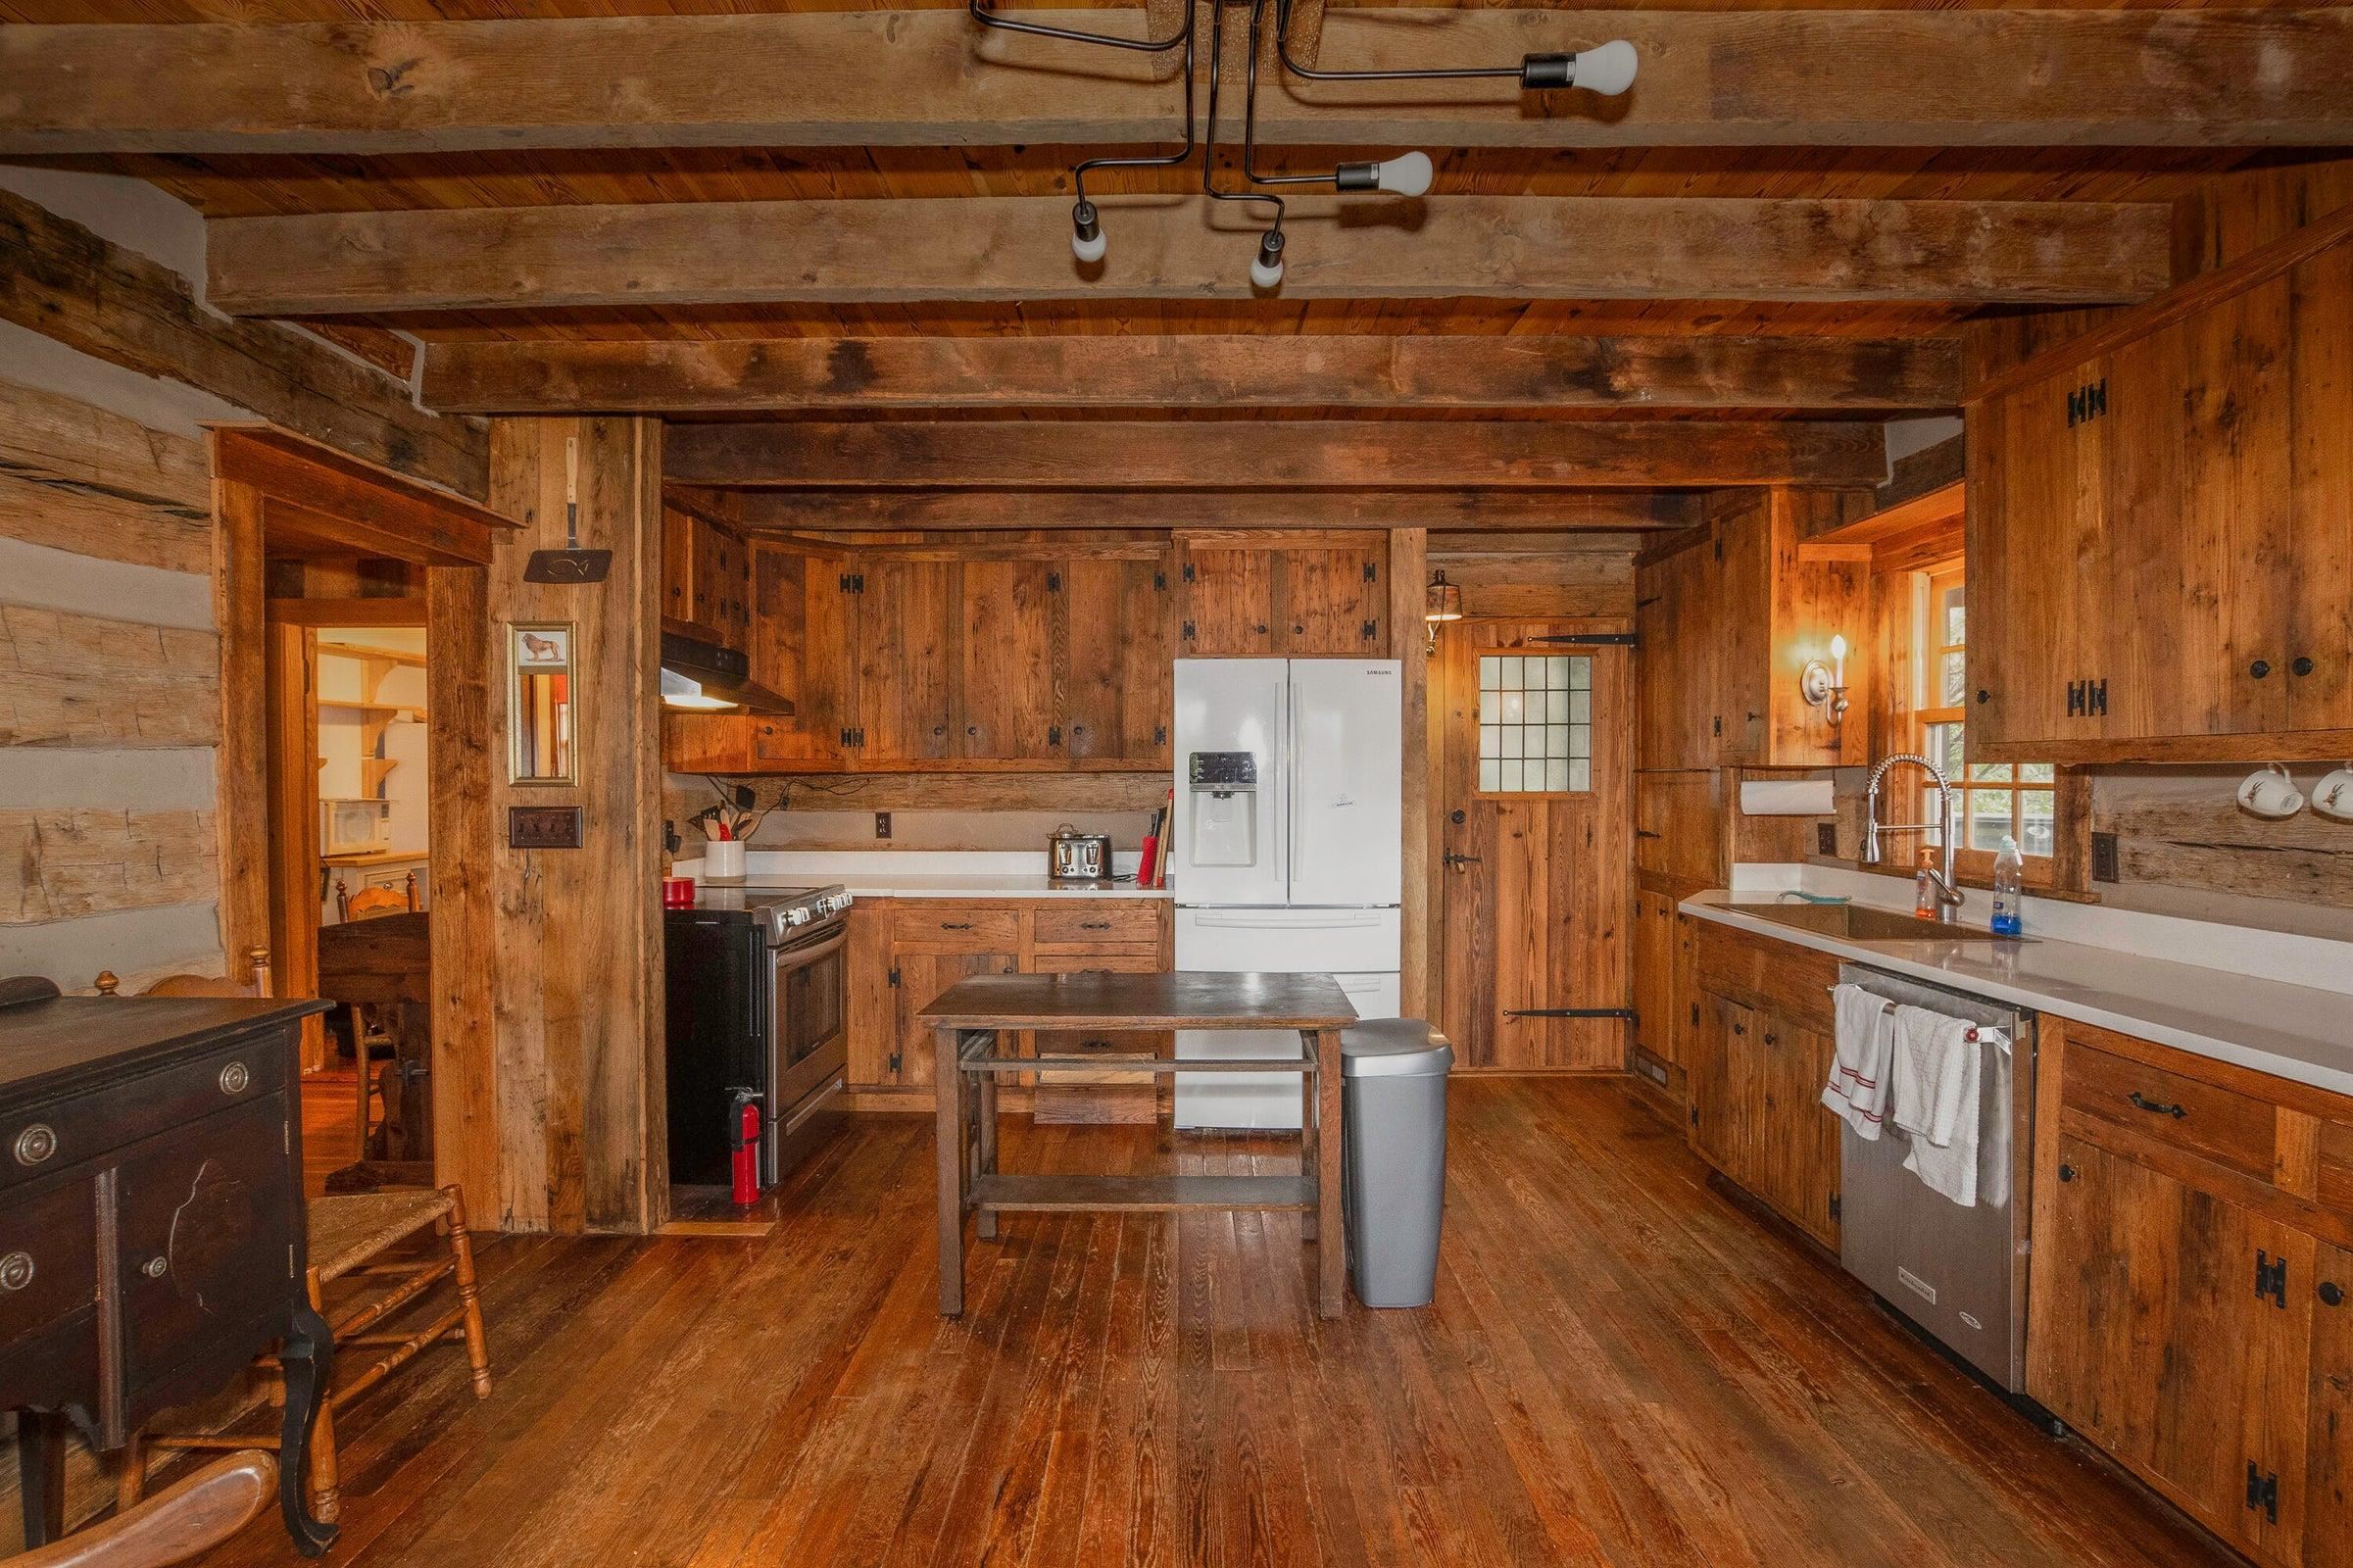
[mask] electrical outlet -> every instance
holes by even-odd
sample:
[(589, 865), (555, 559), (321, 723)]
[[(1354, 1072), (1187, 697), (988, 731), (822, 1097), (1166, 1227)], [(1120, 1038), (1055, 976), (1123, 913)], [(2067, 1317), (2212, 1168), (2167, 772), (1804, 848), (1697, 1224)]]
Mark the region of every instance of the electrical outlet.
[(2095, 832), (2091, 834), (2091, 874), (2094, 881), (2113, 883), (2121, 882), (2118, 835), (2113, 832)]
[(1822, 856), (1834, 858), (1838, 855), (1837, 830), (1836, 822), (1822, 822), (1817, 824), (1817, 853)]
[(890, 811), (875, 811), (874, 816), (874, 830), (876, 840), (889, 840), (892, 836), (892, 820)]

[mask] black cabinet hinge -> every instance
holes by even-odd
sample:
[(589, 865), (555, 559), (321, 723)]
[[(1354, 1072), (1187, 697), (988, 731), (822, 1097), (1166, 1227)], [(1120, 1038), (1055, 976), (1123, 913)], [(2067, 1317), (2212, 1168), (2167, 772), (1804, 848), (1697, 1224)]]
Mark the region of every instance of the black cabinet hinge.
[(1153, 738), (1153, 744), (1157, 746), (1166, 744), (1169, 736), (1165, 725), (1155, 727)]
[(1181, 569), (1182, 580), (1189, 583), (1197, 581), (1197, 569), (1195, 564), (1187, 563)]
[(2067, 423), (2070, 428), (2105, 414), (2107, 410), (2107, 394), (2105, 378), (2070, 391), (2067, 395)]
[(1692, 1003), (1690, 1007), (1690, 1022), (1691, 1026), (1697, 1026), (1699, 1022), (1699, 1008), (1697, 1003)]
[(2270, 1298), (2278, 1308), (2285, 1309), (2286, 1304), (2287, 1275), (2287, 1261), (2284, 1256), (2274, 1259), (2264, 1250), (2257, 1251), (2254, 1272), (2254, 1294), (2259, 1298)]
[(1181, 627), (1181, 635), (1184, 640), (1195, 640), (1197, 636), (1197, 630), (1196, 623), (1192, 620), (1184, 620)]
[(839, 590), (846, 594), (863, 594), (865, 585), (862, 573), (842, 573), (838, 580)]
[(1049, 571), (1047, 579), (1047, 588), (1050, 593), (1059, 593), (1062, 588), (1062, 580), (1059, 571)]
[(1164, 592), (1167, 588), (1167, 577), (1165, 571), (1155, 571), (1152, 576), (1152, 586), (1155, 591)]
[(1362, 579), (1367, 582), (1374, 582), (1378, 580), (1378, 570), (1377, 564), (1368, 561), (1362, 564)]
[(2086, 683), (2080, 681), (2072, 681), (2067, 685), (2066, 710), (2068, 716), (2081, 716), (2085, 712), (2087, 699), (2085, 689)]
[(1377, 620), (1367, 618), (1360, 623), (1360, 636), (1362, 640), (1371, 641), (1378, 637), (1379, 625)]
[(2087, 683), (2087, 708), (2090, 714), (2095, 716), (2106, 715), (2108, 709), (2106, 682), (2104, 677)]
[(864, 743), (864, 734), (862, 728), (844, 728), (839, 733), (841, 746), (845, 749), (861, 749)]
[(1062, 743), (1062, 731), (1059, 725), (1049, 727), (1047, 739), (1050, 747), (1059, 747)]
[(903, 1054), (898, 1052), (892, 1052), (887, 1058), (887, 1070), (895, 1077), (903, 1071)]
[(1829, 1217), (1835, 1220), (1842, 1219), (1842, 1199), (1840, 1195), (1834, 1194), (1830, 1197), (1828, 1209)]
[(893, 988), (899, 988), (902, 984), (902, 971), (895, 966), (888, 971), (888, 987)]
[(2246, 1468), (2246, 1506), (2251, 1510), (2262, 1510), (2268, 1522), (2277, 1523), (2279, 1519), (2279, 1480), (2277, 1472), (2262, 1471), (2254, 1460), (2248, 1460)]

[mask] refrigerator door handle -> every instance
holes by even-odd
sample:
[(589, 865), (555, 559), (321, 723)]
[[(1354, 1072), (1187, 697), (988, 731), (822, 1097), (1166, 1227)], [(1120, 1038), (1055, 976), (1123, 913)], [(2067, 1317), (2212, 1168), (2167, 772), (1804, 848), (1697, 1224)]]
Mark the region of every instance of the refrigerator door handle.
[(1298, 754), (1301, 724), (1299, 711), (1300, 695), (1298, 683), (1292, 677), (1292, 664), (1285, 662), (1286, 710), (1283, 747), (1286, 820), (1283, 832), (1285, 901), (1290, 903), (1296, 896), (1295, 884), (1299, 858), (1297, 842), (1300, 827), (1299, 785), (1300, 768)]
[(1301, 911), (1296, 914), (1277, 909), (1264, 911), (1241, 911), (1226, 913), (1203, 911), (1192, 913), (1195, 926), (1265, 930), (1309, 930), (1361, 928), (1380, 924), (1381, 915), (1374, 911)]

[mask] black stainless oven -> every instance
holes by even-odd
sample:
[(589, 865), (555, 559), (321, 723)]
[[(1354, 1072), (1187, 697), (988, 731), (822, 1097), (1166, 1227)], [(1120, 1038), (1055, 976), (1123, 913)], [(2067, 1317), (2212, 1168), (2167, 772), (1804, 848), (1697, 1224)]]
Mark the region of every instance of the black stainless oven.
[(725, 1186), (747, 1103), (758, 1107), (760, 1184), (772, 1186), (837, 1127), (847, 1066), (847, 909), (851, 896), (837, 888), (705, 888), (694, 907), (664, 912), (669, 1164), (671, 1180), (680, 1185)]

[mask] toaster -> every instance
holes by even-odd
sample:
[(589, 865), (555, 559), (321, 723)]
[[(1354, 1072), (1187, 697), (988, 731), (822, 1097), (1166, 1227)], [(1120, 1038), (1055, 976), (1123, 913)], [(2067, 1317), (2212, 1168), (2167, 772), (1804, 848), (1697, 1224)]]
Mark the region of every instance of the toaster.
[(1057, 881), (1108, 881), (1111, 877), (1111, 857), (1108, 836), (1101, 833), (1085, 833), (1066, 823), (1056, 828), (1049, 837), (1049, 877)]

